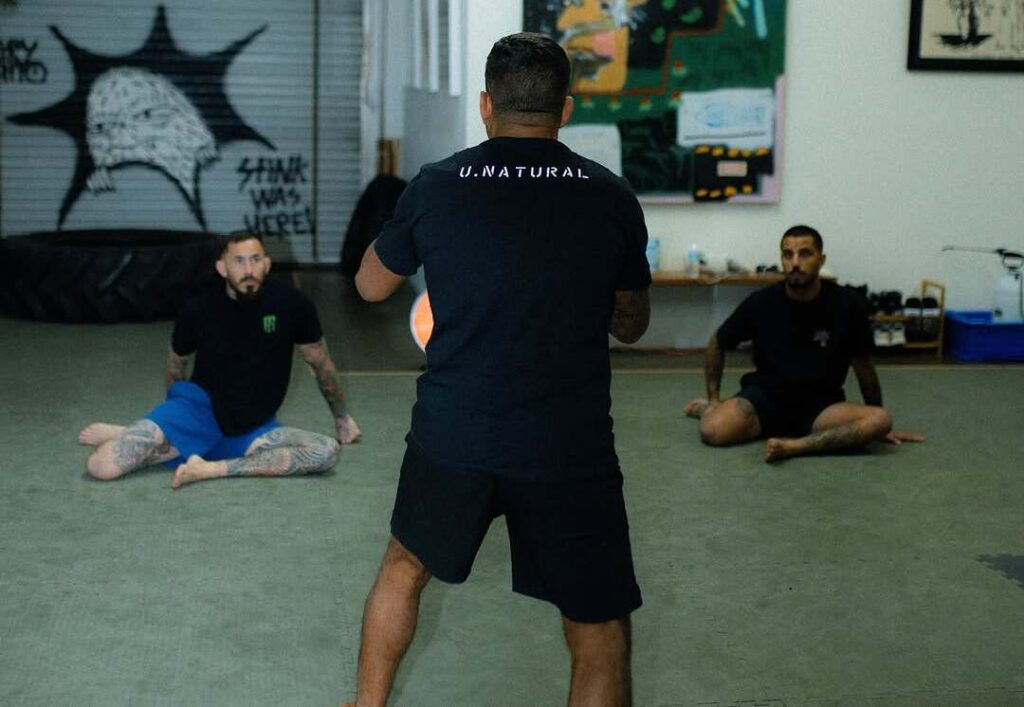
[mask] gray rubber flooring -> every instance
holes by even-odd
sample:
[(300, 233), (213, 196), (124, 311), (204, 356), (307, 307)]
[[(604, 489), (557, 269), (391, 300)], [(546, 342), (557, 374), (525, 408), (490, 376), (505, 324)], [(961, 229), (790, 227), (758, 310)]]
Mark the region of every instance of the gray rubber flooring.
[[(885, 396), (899, 427), (927, 433), (927, 443), (765, 465), (757, 444), (719, 450), (703, 447), (679, 408), (703, 388), (698, 356), (625, 356), (615, 355), (614, 412), (637, 568), (646, 603), (634, 616), (635, 704), (642, 707), (950, 706), (1024, 705), (1024, 368), (1017, 366), (934, 366), (925, 354), (914, 365), (883, 365), (881, 375)], [(131, 421), (160, 400), (170, 324), (79, 326), (0, 320), (0, 705), (332, 705), (352, 696), (361, 609), (388, 536), (388, 520), (421, 357), (407, 337), (408, 292), (373, 308), (357, 303), (330, 273), (302, 274), (302, 286), (319, 303), (329, 344), (344, 369), (353, 411), (366, 436), (345, 451), (335, 472), (316, 478), (220, 480), (171, 491), (169, 471), (154, 468), (111, 483), (93, 481), (82, 473), (86, 451), (74, 442), (79, 429), (92, 420)], [(465, 586), (430, 585), (425, 594), (419, 633), (399, 676), (395, 706), (505, 706), (564, 705), (569, 665), (555, 608), (512, 594), (504, 525), (497, 521)], [(311, 377), (296, 364), (282, 421), (330, 434), (331, 419)], [(744, 360), (738, 357), (726, 374), (725, 389), (734, 389)]]

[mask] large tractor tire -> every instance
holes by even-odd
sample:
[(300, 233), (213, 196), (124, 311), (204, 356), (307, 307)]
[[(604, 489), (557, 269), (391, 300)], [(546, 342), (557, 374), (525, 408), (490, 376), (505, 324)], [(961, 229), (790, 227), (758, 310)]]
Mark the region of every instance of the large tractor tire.
[(76, 322), (108, 322), (147, 321), (174, 318), (182, 302), (199, 289), (207, 286), (218, 278), (213, 264), (218, 256), (216, 237), (206, 233), (130, 230), (108, 231), (66, 231), (0, 238), (0, 313), (13, 317), (49, 321)]

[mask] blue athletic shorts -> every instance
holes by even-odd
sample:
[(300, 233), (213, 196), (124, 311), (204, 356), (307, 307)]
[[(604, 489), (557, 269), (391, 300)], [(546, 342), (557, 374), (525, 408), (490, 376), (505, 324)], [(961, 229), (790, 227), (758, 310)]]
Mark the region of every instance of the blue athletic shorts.
[(170, 444), (180, 452), (181, 456), (163, 463), (172, 468), (182, 463), (191, 455), (196, 454), (209, 461), (238, 458), (242, 457), (255, 439), (282, 425), (274, 417), (242, 435), (225, 436), (216, 421), (209, 396), (199, 385), (186, 381), (179, 381), (170, 387), (165, 401), (144, 416), (159, 427)]

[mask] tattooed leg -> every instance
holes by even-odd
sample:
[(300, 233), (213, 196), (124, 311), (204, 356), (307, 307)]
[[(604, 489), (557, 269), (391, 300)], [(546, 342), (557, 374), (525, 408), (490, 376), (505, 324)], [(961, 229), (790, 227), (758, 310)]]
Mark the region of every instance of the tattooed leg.
[(771, 438), (765, 442), (764, 461), (771, 462), (798, 455), (819, 454), (857, 448), (870, 442), (883, 439), (892, 428), (892, 420), (889, 414), (881, 407), (844, 403), (838, 403), (828, 407), (815, 419), (811, 434), (795, 439)]
[(97, 446), (118, 436), (126, 430), (125, 426), (99, 422), (88, 425), (78, 434), (78, 442), (83, 445), (90, 446)]
[(89, 457), (86, 464), (88, 473), (97, 479), (112, 480), (144, 466), (158, 463), (172, 459), (180, 453), (169, 444), (160, 428), (150, 420), (142, 419), (123, 429), (113, 437), (99, 443), (98, 447)]
[(175, 489), (184, 484), (207, 479), (231, 476), (284, 476), (326, 472), (336, 464), (340, 448), (337, 441), (324, 435), (294, 428), (280, 427), (254, 440), (244, 457), (218, 461), (208, 461), (194, 455), (176, 469), (172, 485)]

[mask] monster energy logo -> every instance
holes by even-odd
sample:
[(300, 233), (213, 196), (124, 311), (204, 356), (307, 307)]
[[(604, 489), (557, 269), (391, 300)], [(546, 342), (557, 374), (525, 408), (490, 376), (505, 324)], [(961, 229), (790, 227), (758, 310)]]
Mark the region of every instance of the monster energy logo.
[(268, 334), (273, 333), (276, 329), (276, 315), (266, 315), (262, 317), (263, 328), (264, 332)]

